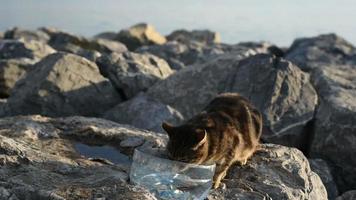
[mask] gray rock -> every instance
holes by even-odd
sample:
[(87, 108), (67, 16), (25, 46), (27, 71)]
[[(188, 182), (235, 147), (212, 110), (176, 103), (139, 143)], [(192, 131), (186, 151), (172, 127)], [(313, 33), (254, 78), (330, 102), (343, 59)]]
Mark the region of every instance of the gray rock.
[(152, 85), (158, 81), (166, 78), (173, 73), (173, 72), (165, 60), (159, 58), (153, 55), (147, 54), (140, 54), (128, 52), (120, 54), (113, 53), (107, 56), (103, 56), (97, 60), (97, 63), (100, 68), (100, 72), (111, 81), (118, 91), (120, 91), (124, 99), (128, 99), (134, 96), (141, 91), (146, 91)]
[(9, 59), (5, 60), (0, 60), (0, 96), (1, 98), (5, 98), (9, 97), (12, 89), (17, 81), (24, 77), (27, 71), (31, 70), (34, 63), (31, 60), (27, 59)]
[(48, 42), (50, 38), (48, 34), (40, 30), (26, 30), (16, 27), (15, 28), (8, 30), (4, 33), (4, 38), (7, 39), (22, 39), (26, 41), (35, 40), (40, 41), (46, 43)]
[[(263, 136), (267, 141), (296, 146), (300, 148), (307, 148), (305, 143), (308, 136), (303, 130), (305, 126), (313, 117), (315, 106), (317, 102), (317, 96), (315, 91), (309, 81), (309, 76), (287, 61), (276, 58), (270, 55), (257, 55), (246, 59), (240, 62), (244, 55), (243, 51), (239, 54), (223, 55), (207, 63), (184, 69), (178, 72), (150, 88), (147, 94), (152, 97), (178, 110), (187, 119), (198, 113), (218, 94), (224, 92), (238, 92), (253, 102), (262, 112), (264, 117), (265, 133)], [(245, 49), (245, 55), (251, 52)]]
[(323, 158), (329, 162), (335, 173), (334, 177), (340, 191), (343, 192), (354, 188), (356, 184), (356, 160), (354, 153), (356, 150), (356, 89), (356, 66), (340, 65), (331, 65), (329, 66), (323, 65), (323, 67), (317, 67), (313, 72), (312, 78), (315, 86), (319, 94), (320, 100), (316, 115), (314, 136), (312, 141), (311, 150), (311, 156)]
[(95, 39), (102, 39), (111, 40), (115, 40), (115, 39), (117, 35), (117, 33), (115, 32), (103, 32), (101, 33), (100, 33), (94, 36)]
[(34, 40), (27, 41), (21, 40), (0, 40), (0, 59), (12, 59), (27, 58), (38, 61), (46, 56), (55, 52), (55, 50), (46, 44), (42, 42)]
[(49, 44), (58, 51), (62, 51), (71, 53), (79, 55), (84, 57), (90, 60), (94, 61), (98, 58), (104, 53), (110, 53), (115, 52), (120, 53), (128, 50), (127, 49), (126, 46), (116, 41), (111, 41), (103, 39), (96, 39), (90, 40), (84, 37), (75, 35), (65, 32), (57, 30), (48, 31), (50, 36)]
[(321, 159), (309, 159), (310, 166), (311, 170), (318, 174), (322, 181), (327, 191), (328, 195), (328, 199), (335, 199), (338, 195), (339, 194), (338, 189), (332, 175), (331, 170), (327, 162)]
[(2, 32), (0, 32), (0, 39), (1, 41), (4, 37), (4, 33)]
[(260, 150), (248, 161), (247, 165), (243, 166), (235, 165), (229, 171), (227, 176), (223, 181), (226, 185), (226, 189), (220, 188), (211, 192), (208, 199), (239, 199), (243, 200), (250, 199), (283, 199), (285, 200), (290, 199), (297, 200), (295, 199), (305, 200), (303, 199), (323, 200), (327, 200), (327, 193), (323, 184), (319, 176), (310, 169), (307, 158), (298, 149), (270, 144), (264, 144)]
[(18, 81), (13, 89), (13, 93), (8, 100), (3, 115), (34, 114), (41, 114), (49, 116), (66, 116), (71, 115), (98, 116), (121, 101), (119, 96), (109, 81), (100, 75), (98, 67), (93, 63), (86, 59), (72, 54), (62, 53), (57, 53), (48, 56), (34, 66), (34, 70), (30, 71), (25, 78)]
[(307, 38), (302, 38), (295, 40), (291, 46), (288, 50), (285, 57), (298, 65), (301, 69), (305, 71), (309, 71), (315, 68), (315, 63), (334, 64), (339, 64), (356, 63), (356, 48), (351, 44), (347, 41), (339, 36), (334, 34), (326, 34), (315, 37)]
[(166, 42), (166, 38), (156, 31), (154, 27), (151, 25), (143, 23), (139, 24), (137, 24), (127, 29), (121, 30), (116, 37), (116, 40), (121, 42), (125, 44), (128, 48), (128, 49), (132, 51), (136, 49), (141, 46), (148, 45), (158, 44), (162, 44)]
[(344, 193), (340, 196), (335, 199), (336, 200), (352, 200), (356, 199), (356, 190), (351, 190), (349, 191), (348, 191)]
[[(117, 149), (118, 153), (127, 156), (132, 156), (133, 148), (129, 147), (122, 148), (117, 144), (129, 137), (140, 137), (143, 141), (142, 146), (156, 147), (158, 148), (165, 144), (166, 136), (121, 125), (105, 120), (94, 118), (74, 117), (53, 119), (39, 116), (28, 116), (24, 117), (0, 118), (0, 199), (6, 199), (98, 199), (129, 199), (133, 200), (140, 199), (156, 199), (143, 188), (131, 185), (127, 182), (130, 163), (123, 163), (115, 164), (105, 163), (98, 159), (92, 159), (79, 153), (75, 147), (78, 142), (94, 145), (110, 144)], [(45, 133), (56, 133), (49, 136)], [(110, 155), (113, 157), (118, 155)]]
[(189, 43), (193, 41), (204, 43), (206, 44), (219, 43), (221, 42), (220, 34), (216, 32), (214, 32), (207, 30), (197, 30), (189, 31), (182, 29), (183, 30), (178, 30), (174, 31), (167, 36), (166, 37), (168, 41), (178, 41), (182, 43)]
[(144, 95), (137, 95), (136, 97), (118, 105), (106, 112), (102, 117), (119, 123), (132, 125), (136, 127), (157, 132), (165, 133), (161, 127), (162, 122), (165, 121), (172, 123), (177, 124), (183, 121), (183, 118), (181, 114), (173, 108), (158, 101)]
[(209, 45), (204, 44), (195, 42), (191, 42), (186, 44), (175, 41), (171, 41), (161, 45), (144, 46), (137, 49), (136, 52), (141, 53), (145, 53), (145, 52), (153, 54), (157, 56), (166, 60), (173, 69), (178, 70), (183, 68), (188, 65), (191, 65), (197, 63), (201, 63), (205, 62), (209, 59), (217, 56), (224, 53), (225, 49), (224, 46), (219, 44)]

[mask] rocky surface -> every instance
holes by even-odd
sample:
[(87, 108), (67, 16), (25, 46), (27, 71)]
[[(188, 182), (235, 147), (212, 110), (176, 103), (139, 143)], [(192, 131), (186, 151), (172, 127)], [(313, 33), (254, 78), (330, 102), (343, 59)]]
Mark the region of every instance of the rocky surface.
[(28, 59), (24, 58), (26, 59), (12, 59), (0, 60), (0, 97), (2, 98), (6, 98), (10, 96), (12, 88), (13, 88), (16, 82), (25, 76), (26, 72), (32, 69), (33, 64), (34, 64), (32, 60)]
[[(17, 199), (93, 199), (97, 198), (106, 199), (154, 199), (149, 193), (128, 183), (128, 174), (130, 162), (121, 162), (114, 164), (109, 160), (115, 156), (126, 157), (130, 160), (134, 148), (149, 149), (159, 149), (165, 146), (167, 140), (167, 136), (122, 125), (96, 118), (72, 117), (55, 119), (38, 116), (29, 116), (25, 117), (0, 118), (0, 193), (1, 197)], [(257, 153), (244, 167), (234, 166), (225, 181), (227, 189), (212, 191), (209, 198), (214, 199), (265, 199), (327, 199), (325, 189), (319, 177), (310, 170), (308, 162), (301, 152), (296, 149), (271, 144), (263, 146), (261, 151)], [(77, 147), (78, 142), (91, 146), (110, 145), (118, 151), (108, 159), (81, 155)], [(135, 141), (131, 138), (141, 138), (141, 143), (133, 142), (124, 142), (129, 140)]]
[(167, 40), (172, 41), (178, 41), (182, 43), (189, 43), (193, 41), (195, 41), (207, 44), (218, 43), (222, 42), (221, 41), (220, 34), (216, 32), (214, 32), (207, 30), (196, 30), (190, 31), (182, 29), (183, 30), (177, 30), (173, 32), (166, 36)]
[(40, 30), (27, 30), (16, 27), (6, 31), (4, 34), (4, 38), (7, 39), (22, 39), (26, 41), (35, 40), (40, 41), (46, 43), (48, 42), (50, 38), (48, 34)]
[(22, 40), (0, 40), (0, 59), (12, 59), (27, 58), (32, 59), (37, 61), (45, 57), (46, 56), (55, 52), (56, 51), (45, 43), (39, 41), (33, 40), (28, 41)]
[(331, 162), (333, 168), (336, 175), (336, 181), (341, 191), (345, 191), (354, 188), (356, 184), (356, 168), (355, 170), (356, 160), (353, 154), (356, 150), (356, 127), (355, 123), (356, 119), (356, 66), (341, 66), (333, 65), (328, 67), (318, 68), (313, 74), (313, 80), (320, 97), (320, 104), (316, 116), (314, 137), (312, 141), (311, 152), (312, 156), (323, 158)]
[(176, 109), (183, 114), (184, 118), (189, 118), (201, 111), (217, 94), (224, 92), (238, 92), (247, 98), (262, 111), (264, 119), (265, 131), (263, 138), (267, 141), (298, 147), (305, 150), (308, 142), (309, 133), (303, 130), (308, 122), (313, 119), (315, 107), (317, 102), (317, 95), (309, 80), (308, 74), (303, 73), (299, 68), (287, 61), (266, 54), (256, 55), (241, 61), (242, 53), (240, 58), (235, 53), (228, 56), (220, 57), (210, 62), (192, 67), (186, 70), (182, 70), (150, 88), (147, 94)]
[(350, 190), (352, 191), (348, 191), (344, 193), (340, 196), (335, 199), (336, 200), (351, 200), (356, 199), (356, 190)]
[(331, 199), (335, 199), (338, 195), (339, 194), (337, 186), (332, 175), (331, 169), (330, 168), (326, 161), (325, 161), (321, 159), (309, 159), (310, 167), (312, 171), (319, 175), (327, 191), (328, 195), (328, 199), (333, 200)]
[(129, 124), (136, 127), (157, 132), (165, 133), (161, 126), (163, 121), (169, 122), (174, 124), (178, 124), (183, 121), (183, 117), (178, 111), (173, 108), (147, 96), (143, 94), (141, 94), (125, 102), (118, 105), (106, 112), (102, 117), (122, 124)]
[(112, 83), (121, 94), (124, 99), (130, 98), (134, 96), (141, 91), (146, 91), (152, 85), (158, 81), (166, 78), (173, 73), (173, 72), (165, 60), (159, 58), (153, 55), (147, 54), (140, 54), (129, 52), (124, 52), (126, 53), (118, 54), (114, 53), (106, 56), (102, 56), (101, 58), (97, 60), (97, 63), (100, 68), (101, 73), (111, 81)]
[(302, 38), (295, 40), (291, 46), (288, 50), (286, 54), (286, 58), (297, 64), (301, 69), (305, 71), (309, 71), (316, 67), (314, 63), (333, 64), (339, 64), (356, 63), (356, 48), (350, 43), (341, 37), (335, 34), (325, 34), (319, 36), (307, 38)]
[(41, 114), (49, 116), (66, 116), (71, 115), (98, 116), (121, 101), (119, 96), (109, 81), (100, 75), (98, 67), (93, 63), (86, 59), (72, 54), (62, 53), (57, 53), (48, 56), (34, 66), (34, 70), (30, 71), (25, 78), (20, 80), (13, 89), (13, 93), (8, 100), (3, 113), (1, 115), (37, 114)]
[(156, 31), (154, 27), (151, 25), (143, 23), (139, 24), (137, 24), (127, 29), (123, 30), (120, 31), (116, 37), (116, 40), (121, 42), (125, 44), (128, 48), (128, 49), (132, 51), (136, 49), (141, 46), (148, 45), (158, 44), (162, 44), (166, 42), (166, 38)]
[(211, 192), (209, 199), (239, 199), (243, 200), (252, 199), (256, 200), (259, 199), (311, 199), (327, 199), (327, 193), (323, 184), (319, 176), (310, 169), (308, 161), (302, 152), (294, 148), (290, 148), (278, 145), (266, 144), (248, 161), (247, 165), (243, 166), (236, 165), (229, 171), (227, 176), (223, 182), (226, 184), (226, 189), (219, 189)]
[(95, 39), (102, 39), (111, 40), (115, 40), (117, 33), (113, 32), (103, 32), (101, 33), (100, 33), (94, 36)]
[(130, 127), (117, 124), (108, 121), (92, 118), (75, 117), (54, 119), (38, 116), (29, 116), (25, 117), (5, 118), (0, 119), (0, 199), (125, 199), (156, 199), (144, 189), (128, 184), (128, 174), (130, 163), (124, 162), (115, 165), (108, 160), (92, 157), (85, 157), (79, 153), (76, 144), (83, 143), (90, 145), (111, 145), (118, 152), (111, 157), (119, 156), (129, 158), (135, 146), (121, 147), (119, 143), (133, 137), (140, 137), (144, 141), (139, 145), (148, 147), (161, 146), (166, 138), (163, 136), (159, 137), (155, 134)]

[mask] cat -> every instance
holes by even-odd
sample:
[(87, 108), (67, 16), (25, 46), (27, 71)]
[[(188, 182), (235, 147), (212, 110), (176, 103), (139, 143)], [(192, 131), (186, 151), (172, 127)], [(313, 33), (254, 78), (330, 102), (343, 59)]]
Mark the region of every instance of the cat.
[(219, 95), (209, 103), (201, 113), (195, 116), (181, 125), (175, 127), (165, 122), (162, 123), (162, 128), (167, 132), (169, 139), (167, 146), (167, 152), (170, 159), (189, 163), (200, 164), (209, 164), (216, 163), (216, 169), (213, 181), (213, 187), (218, 188), (222, 180), (225, 176), (230, 166), (238, 161), (242, 166), (246, 164), (248, 158), (252, 156), (259, 146), (259, 141), (262, 131), (262, 116), (258, 110), (246, 99), (237, 93), (224, 93)]

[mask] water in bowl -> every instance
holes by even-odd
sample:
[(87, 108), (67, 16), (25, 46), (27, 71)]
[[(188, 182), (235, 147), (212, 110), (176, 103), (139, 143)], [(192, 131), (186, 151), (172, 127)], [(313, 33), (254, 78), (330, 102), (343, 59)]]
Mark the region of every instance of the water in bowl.
[(205, 165), (196, 165), (173, 161), (144, 153), (138, 150), (135, 150), (133, 161), (130, 172), (130, 180), (135, 184), (145, 187), (159, 199), (170, 200), (202, 200), (207, 196), (212, 184), (212, 178), (214, 174), (215, 165), (203, 166)]

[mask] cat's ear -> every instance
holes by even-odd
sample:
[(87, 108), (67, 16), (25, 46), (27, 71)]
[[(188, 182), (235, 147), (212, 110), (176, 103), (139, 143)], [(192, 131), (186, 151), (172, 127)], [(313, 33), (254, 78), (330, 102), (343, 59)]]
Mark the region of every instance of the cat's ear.
[(173, 134), (174, 130), (173, 131), (174, 127), (172, 125), (166, 122), (163, 122), (162, 124), (162, 128), (166, 131), (169, 136), (171, 136)]
[(193, 149), (197, 149), (206, 142), (207, 138), (207, 133), (205, 129), (202, 131), (197, 131), (196, 134), (196, 141), (198, 141), (198, 142)]

